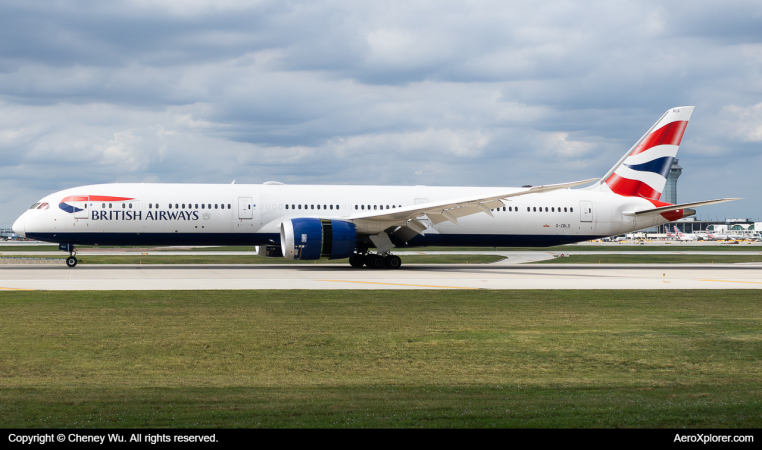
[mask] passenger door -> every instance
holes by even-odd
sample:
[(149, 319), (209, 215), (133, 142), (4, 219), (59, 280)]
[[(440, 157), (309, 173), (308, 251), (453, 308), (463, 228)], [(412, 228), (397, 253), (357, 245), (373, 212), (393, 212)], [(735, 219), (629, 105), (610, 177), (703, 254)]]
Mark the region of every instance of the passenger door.
[(580, 212), (581, 216), (580, 218), (581, 222), (593, 222), (593, 217), (592, 202), (588, 201), (580, 201)]
[(89, 196), (77, 196), (71, 203), (74, 208), (74, 219), (88, 219), (90, 207), (89, 202)]
[(251, 197), (238, 197), (238, 219), (253, 219), (253, 203)]

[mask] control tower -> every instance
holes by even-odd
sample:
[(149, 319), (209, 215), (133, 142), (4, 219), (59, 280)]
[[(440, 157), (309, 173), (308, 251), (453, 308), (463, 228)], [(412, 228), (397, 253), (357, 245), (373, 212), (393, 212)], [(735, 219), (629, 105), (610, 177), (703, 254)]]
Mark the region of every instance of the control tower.
[(677, 181), (681, 174), (683, 168), (678, 164), (678, 160), (677, 158), (673, 160), (669, 173), (663, 194), (660, 200), (666, 202), (673, 204), (677, 204)]

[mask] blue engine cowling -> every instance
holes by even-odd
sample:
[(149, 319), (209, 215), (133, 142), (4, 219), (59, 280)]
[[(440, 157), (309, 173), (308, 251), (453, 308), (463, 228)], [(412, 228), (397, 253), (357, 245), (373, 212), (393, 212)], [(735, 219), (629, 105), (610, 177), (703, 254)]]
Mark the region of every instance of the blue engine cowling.
[(312, 218), (297, 218), (284, 221), (281, 225), (281, 248), (284, 258), (298, 260), (315, 260), (323, 258), (334, 259), (340, 259), (352, 256), (356, 246), (356, 226), (352, 223), (336, 220)]

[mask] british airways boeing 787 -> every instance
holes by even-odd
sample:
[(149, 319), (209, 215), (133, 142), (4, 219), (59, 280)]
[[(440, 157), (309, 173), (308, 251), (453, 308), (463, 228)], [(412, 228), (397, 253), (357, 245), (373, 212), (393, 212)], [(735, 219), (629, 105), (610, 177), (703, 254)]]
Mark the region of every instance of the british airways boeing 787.
[[(670, 222), (696, 213), (692, 208), (736, 199), (721, 199), (674, 205), (658, 200), (694, 107), (681, 107), (668, 110), (602, 178), (534, 187), (322, 186), (287, 185), (273, 181), (258, 185), (158, 184), (110, 184), (83, 186), (57, 192), (38, 201), (15, 222), (12, 229), (20, 236), (57, 243), (71, 254), (66, 263), (72, 268), (77, 262), (74, 252), (76, 245), (256, 245), (263, 256), (302, 260), (349, 258), (352, 267), (400, 268), (400, 258), (390, 253), (395, 247), (434, 246), (551, 246), (616, 235)], [(590, 187), (569, 189), (594, 182)]]

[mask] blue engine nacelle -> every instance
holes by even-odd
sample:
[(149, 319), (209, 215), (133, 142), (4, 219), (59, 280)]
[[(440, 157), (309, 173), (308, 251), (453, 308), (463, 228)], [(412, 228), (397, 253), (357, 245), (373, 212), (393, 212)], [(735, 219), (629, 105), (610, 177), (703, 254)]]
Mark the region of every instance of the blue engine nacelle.
[(356, 226), (352, 223), (342, 221), (313, 218), (297, 218), (284, 221), (281, 225), (281, 249), (284, 258), (298, 260), (315, 260), (323, 258), (334, 259), (340, 259), (352, 256), (356, 246)]

